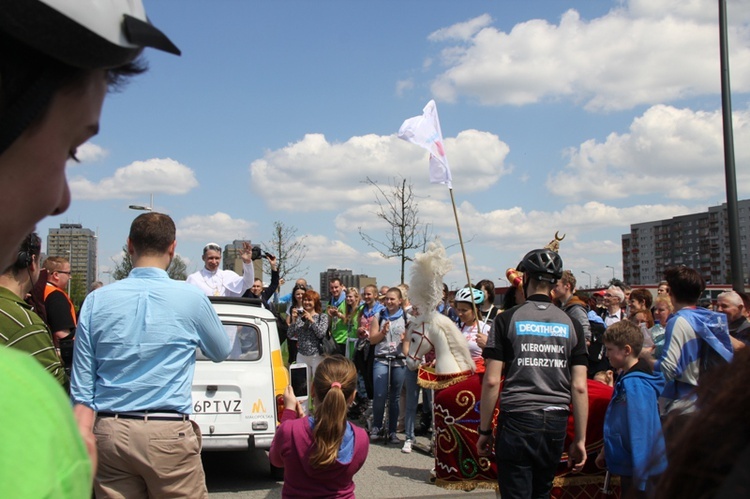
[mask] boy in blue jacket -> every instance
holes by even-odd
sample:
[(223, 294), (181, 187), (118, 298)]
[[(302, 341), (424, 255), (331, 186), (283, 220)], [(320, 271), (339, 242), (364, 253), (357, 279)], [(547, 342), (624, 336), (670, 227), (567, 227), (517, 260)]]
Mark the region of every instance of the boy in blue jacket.
[(654, 373), (647, 362), (639, 358), (643, 343), (643, 334), (638, 326), (628, 321), (621, 321), (610, 326), (606, 331), (603, 338), (609, 360), (614, 370), (622, 370), (616, 383), (614, 393), (606, 412), (604, 423), (604, 450), (597, 456), (596, 464), (621, 477), (623, 497), (631, 491), (634, 497), (644, 496), (648, 479), (665, 472), (667, 462), (658, 407), (658, 398), (666, 383), (660, 372)]

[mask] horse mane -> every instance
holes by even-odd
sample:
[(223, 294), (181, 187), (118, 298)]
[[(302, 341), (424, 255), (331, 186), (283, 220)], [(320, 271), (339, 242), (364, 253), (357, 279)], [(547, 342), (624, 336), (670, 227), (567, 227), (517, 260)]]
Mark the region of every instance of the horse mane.
[(450, 318), (441, 314), (434, 314), (432, 319), (435, 326), (442, 331), (445, 336), (451, 352), (460, 367), (461, 371), (476, 371), (476, 365), (472, 358), (468, 347), (468, 343), (462, 333)]
[(445, 250), (439, 241), (429, 243), (426, 252), (415, 255), (410, 271), (409, 300), (413, 306), (417, 307), (420, 313), (428, 313), (436, 308), (443, 298), (443, 277), (452, 269), (452, 263), (448, 258)]

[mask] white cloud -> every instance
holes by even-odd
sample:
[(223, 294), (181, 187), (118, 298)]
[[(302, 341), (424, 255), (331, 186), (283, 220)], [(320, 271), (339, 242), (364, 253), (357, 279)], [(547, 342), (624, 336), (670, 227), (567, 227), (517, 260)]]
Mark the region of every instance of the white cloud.
[[(603, 111), (628, 109), (638, 105), (671, 101), (687, 97), (720, 92), (716, 7), (714, 1), (696, 0), (690, 2), (641, 0), (613, 10), (601, 17), (586, 21), (573, 9), (565, 13), (557, 25), (537, 19), (517, 24), (507, 33), (490, 26), (477, 25), (477, 31), (467, 30), (464, 22), (445, 28), (435, 33), (470, 33), (468, 45), (463, 39), (457, 45), (443, 47), (440, 58), (446, 69), (433, 81), (432, 90), (437, 99), (453, 102), (463, 94), (485, 105), (522, 105), (563, 98), (584, 103), (587, 109)], [(747, 25), (750, 14), (750, 3), (735, 1), (731, 6), (733, 22), (730, 27), (730, 55), (733, 92), (750, 92), (750, 30)], [(431, 36), (432, 40), (450, 38)]]
[[(413, 182), (420, 192), (429, 189), (428, 170), (428, 153), (419, 147), (399, 139), (395, 135), (383, 136), (372, 134), (354, 137), (343, 143), (329, 143), (323, 134), (308, 134), (301, 140), (276, 151), (268, 151), (263, 158), (252, 162), (250, 166), (252, 189), (277, 209), (294, 210), (303, 206), (307, 210), (329, 210), (354, 203), (374, 201), (374, 189), (364, 181), (368, 177), (379, 180), (401, 176)], [(454, 186), (464, 192), (469, 192), (487, 189), (510, 170), (504, 163), (509, 147), (494, 134), (475, 130), (464, 130), (454, 138), (445, 138), (444, 142), (454, 176)], [(284, 196), (277, 195), (279, 185), (284, 185)], [(443, 187), (440, 191), (444, 197), (446, 191)]]
[(492, 20), (489, 14), (484, 14), (468, 21), (457, 23), (449, 27), (439, 29), (428, 36), (428, 40), (433, 41), (456, 40), (464, 41), (469, 39), (482, 29), (490, 25)]
[(227, 214), (222, 212), (218, 212), (212, 215), (194, 215), (183, 218), (177, 224), (177, 237), (178, 243), (182, 240), (187, 240), (198, 241), (205, 243), (212, 241), (231, 241), (237, 239), (250, 239), (251, 232), (258, 224), (239, 218), (233, 218)]
[[(630, 224), (666, 219), (700, 210), (704, 210), (706, 206), (687, 206), (676, 204), (647, 204), (623, 207), (616, 207), (596, 201), (566, 205), (556, 211), (528, 210), (518, 206), (492, 210), (485, 212), (479, 211), (471, 202), (465, 201), (458, 204), (457, 209), (463, 237), (469, 254), (485, 246), (499, 251), (522, 250), (547, 244), (557, 231), (566, 237), (564, 245), (582, 249), (591, 254), (608, 254), (619, 251), (619, 242), (591, 242), (591, 237), (601, 237), (601, 231), (611, 229), (629, 232)], [(362, 228), (367, 235), (379, 241), (384, 241), (388, 227), (377, 215), (377, 205), (362, 205), (349, 208), (339, 214), (334, 221), (339, 234), (347, 234), (352, 238), (359, 239), (358, 228)], [(430, 223), (433, 234), (440, 237), (446, 247), (458, 242), (453, 211), (449, 201), (430, 198), (421, 201), (419, 205), (419, 216), (422, 226)]]
[(306, 260), (322, 262), (328, 262), (327, 266), (334, 267), (341, 264), (335, 262), (355, 262), (360, 255), (360, 253), (352, 247), (345, 243), (339, 240), (332, 240), (325, 236), (309, 234), (305, 236), (304, 243), (307, 247), (307, 255)]
[(126, 199), (147, 194), (156, 194), (179, 195), (185, 194), (198, 185), (194, 171), (188, 167), (170, 158), (156, 158), (143, 161), (136, 161), (127, 166), (118, 168), (112, 177), (105, 178), (97, 182), (93, 182), (81, 176), (73, 177), (69, 181), (73, 198), (89, 200), (118, 199)]
[[(591, 199), (610, 199), (655, 194), (674, 199), (706, 199), (721, 195), (725, 190), (722, 117), (721, 111), (706, 112), (658, 105), (649, 109), (641, 116), (634, 119), (627, 134), (611, 133), (603, 143), (590, 140), (569, 151), (570, 160), (562, 170), (549, 174), (546, 187), (554, 194), (574, 198), (584, 195)], [(741, 165), (750, 162), (750, 149), (744, 145), (750, 142), (750, 111), (735, 111), (733, 119), (736, 163)], [(738, 169), (737, 184), (742, 195), (750, 193), (750, 173), (745, 169)]]
[(77, 148), (75, 155), (78, 161), (78, 162), (71, 159), (67, 161), (67, 166), (71, 167), (81, 163), (87, 163), (96, 162), (108, 156), (109, 151), (98, 145), (90, 142), (86, 142)]
[(388, 260), (383, 258), (376, 252), (361, 252), (345, 242), (337, 239), (331, 239), (324, 235), (308, 234), (304, 236), (304, 242), (307, 248), (307, 256), (304, 262), (318, 262), (321, 269), (328, 268), (350, 269), (359, 274), (359, 270), (364, 265), (394, 265), (395, 259)]
[(402, 80), (397, 81), (396, 86), (396, 95), (400, 97), (404, 95), (406, 91), (410, 90), (414, 87), (414, 83), (413, 79), (408, 79)]

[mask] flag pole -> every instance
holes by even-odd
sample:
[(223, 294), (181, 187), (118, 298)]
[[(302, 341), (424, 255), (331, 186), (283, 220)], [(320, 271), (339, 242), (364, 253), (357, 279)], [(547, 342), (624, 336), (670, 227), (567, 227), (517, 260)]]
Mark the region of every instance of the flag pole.
[[(460, 245), (461, 249), (468, 286), (473, 289), (473, 284), (470, 277), (464, 244), (463, 240), (454, 196), (452, 187), (449, 187), (449, 189), (457, 230)], [(479, 329), (478, 323), (479, 319), (478, 308), (475, 302), (473, 290), (470, 293), (472, 305), (478, 329)]]
[[(469, 273), (467, 260), (456, 207), (452, 186), (450, 170), (444, 148), (442, 134), (435, 101), (431, 99), (424, 108), (422, 116), (415, 116), (404, 121), (399, 130), (397, 137), (420, 146), (430, 152), (430, 183), (441, 183), (447, 186), (449, 190), (467, 279), (468, 286), (473, 288)], [(479, 321), (478, 309), (475, 302), (473, 290), (471, 296), (471, 301), (476, 320)]]

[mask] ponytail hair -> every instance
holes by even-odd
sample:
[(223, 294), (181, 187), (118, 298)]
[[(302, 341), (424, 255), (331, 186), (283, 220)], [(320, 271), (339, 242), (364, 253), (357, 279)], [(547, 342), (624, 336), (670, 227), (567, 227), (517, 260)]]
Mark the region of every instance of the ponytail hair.
[(338, 456), (338, 450), (345, 434), (346, 426), (347, 401), (351, 399), (356, 390), (357, 374), (353, 362), (341, 355), (326, 356), (316, 369), (313, 381), (313, 389), (315, 398), (313, 436), (314, 444), (309, 459), (312, 468), (324, 468), (334, 463)]

